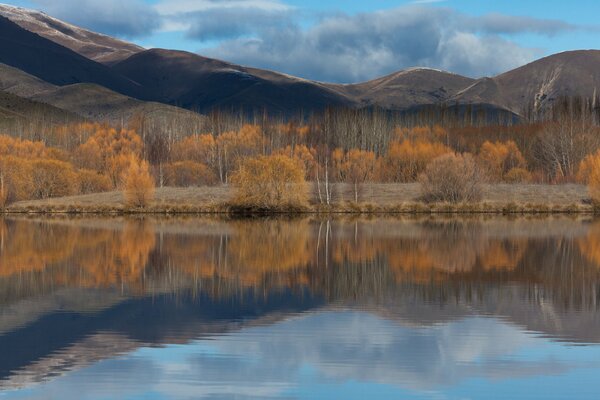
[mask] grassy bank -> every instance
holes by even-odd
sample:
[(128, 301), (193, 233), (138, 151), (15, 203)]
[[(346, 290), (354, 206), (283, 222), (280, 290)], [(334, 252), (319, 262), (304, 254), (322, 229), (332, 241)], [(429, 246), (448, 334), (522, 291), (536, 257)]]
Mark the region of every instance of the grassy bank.
[[(581, 185), (536, 185), (506, 184), (484, 185), (482, 202), (471, 204), (427, 204), (419, 201), (420, 192), (418, 184), (366, 184), (362, 189), (359, 203), (355, 203), (353, 189), (350, 185), (336, 184), (333, 188), (332, 204), (328, 206), (320, 204), (318, 192), (312, 191), (310, 198), (311, 206), (303, 211), (313, 213), (500, 213), (590, 213), (595, 211), (590, 202), (586, 187)], [(130, 209), (124, 205), (124, 199), (121, 192), (113, 192), (21, 202), (10, 205), (5, 212), (12, 213), (113, 213), (117, 214), (134, 213), (223, 213), (232, 212), (229, 206), (233, 193), (232, 187), (224, 186), (214, 187), (182, 188), (158, 188), (152, 205), (144, 209)]]

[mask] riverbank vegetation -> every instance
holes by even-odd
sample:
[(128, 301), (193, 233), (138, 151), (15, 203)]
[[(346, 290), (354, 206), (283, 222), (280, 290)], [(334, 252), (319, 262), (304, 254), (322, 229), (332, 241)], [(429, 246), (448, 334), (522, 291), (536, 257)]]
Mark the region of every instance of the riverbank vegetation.
[[(598, 110), (594, 104), (580, 99), (565, 99), (543, 120), (517, 124), (489, 124), (449, 123), (442, 125), (419, 120), (417, 124), (374, 110), (329, 110), (318, 116), (281, 120), (267, 117), (249, 119), (239, 116), (212, 115), (208, 120), (205, 131), (191, 130), (188, 136), (150, 130), (133, 117), (128, 126), (116, 127), (95, 123), (80, 123), (59, 126), (49, 130), (40, 139), (0, 135), (0, 208), (12, 210), (25, 201), (120, 191), (124, 194), (121, 208), (138, 209), (156, 209), (155, 189), (167, 187), (223, 187), (234, 193), (226, 199), (213, 199), (212, 210), (341, 210), (351, 203), (358, 210), (390, 208), (372, 195), (367, 199), (365, 187), (375, 184), (397, 185), (420, 184), (420, 195), (410, 203), (470, 204), (473, 209), (482, 208), (482, 185), (519, 184), (552, 185), (574, 183), (589, 185), (589, 198), (600, 203), (600, 132)], [(346, 185), (352, 190), (352, 197), (341, 199), (333, 189), (336, 185)], [(541, 196), (535, 204), (550, 206), (556, 201)], [(488, 199), (503, 202), (503, 208), (513, 201), (507, 198)], [(573, 204), (581, 208), (587, 205), (573, 199)], [(397, 199), (396, 206), (407, 203)]]

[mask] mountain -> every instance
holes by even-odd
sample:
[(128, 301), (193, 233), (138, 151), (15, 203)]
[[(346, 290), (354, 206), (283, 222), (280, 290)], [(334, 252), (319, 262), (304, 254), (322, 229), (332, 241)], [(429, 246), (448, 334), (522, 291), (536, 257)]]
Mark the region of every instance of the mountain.
[(346, 95), (359, 105), (370, 106), (375, 105), (388, 109), (407, 109), (419, 105), (436, 104), (446, 102), (458, 91), (474, 83), (473, 79), (443, 71), (426, 68), (412, 68), (377, 79), (363, 83), (348, 85), (328, 85), (333, 89)]
[(564, 52), (546, 57), (521, 67), (494, 77), (481, 79), (456, 94), (452, 99), (462, 103), (486, 103), (500, 106), (520, 114), (530, 105), (534, 105), (534, 110), (539, 111), (546, 109), (558, 98), (565, 96), (579, 96), (591, 98), (600, 93), (600, 50), (581, 50)]
[(0, 134), (5, 134), (15, 132), (29, 132), (37, 134), (42, 134), (47, 127), (53, 124), (62, 124), (75, 122), (79, 122), (83, 120), (80, 116), (72, 112), (58, 108), (48, 104), (20, 97), (11, 93), (0, 91)]
[[(68, 24), (40, 12), (0, 4), (0, 62), (28, 74), (22, 80), (11, 72), (0, 77), (0, 88), (17, 95), (59, 106), (89, 117), (114, 119), (120, 107), (130, 110), (140, 105), (139, 100), (162, 103), (205, 113), (217, 109), (228, 111), (254, 111), (288, 115), (304, 111), (310, 112), (328, 107), (378, 107), (412, 113), (442, 104), (453, 108), (459, 114), (469, 105), (493, 114), (509, 113), (522, 115), (533, 106), (535, 111), (542, 112), (550, 107), (557, 98), (564, 96), (594, 97), (600, 84), (600, 51), (571, 51), (550, 56), (497, 76), (476, 79), (429, 68), (411, 68), (366, 82), (342, 85), (307, 80), (276, 72), (243, 66), (182, 51), (159, 49), (145, 50), (138, 46)], [(73, 86), (58, 90), (55, 86)]]
[(236, 110), (240, 109), (261, 111), (265, 109), (275, 112), (288, 112), (321, 109), (327, 106), (353, 106), (352, 100), (322, 84), (268, 71), (245, 67), (213, 59), (207, 58), (188, 52), (159, 49), (152, 49), (137, 54), (113, 66), (114, 71), (154, 91), (157, 100), (202, 112), (206, 112), (216, 108)]
[(64, 85), (84, 82), (97, 84), (126, 95), (138, 98), (147, 98), (146, 90), (138, 84), (120, 75), (105, 65), (98, 63), (54, 42), (22, 28), (13, 22), (0, 16), (0, 62), (21, 70), (46, 82), (57, 85)]
[(39, 11), (16, 7), (0, 3), (0, 15), (8, 19), (27, 30), (59, 44), (89, 59), (109, 65), (125, 59), (136, 53), (144, 50), (142, 47), (120, 40), (75, 26), (59, 20)]
[(61, 86), (52, 85), (22, 71), (0, 63), (0, 90), (15, 97), (6, 98), (4, 104), (10, 106), (10, 98), (19, 104), (26, 100), (34, 104), (42, 104), (48, 106), (48, 110), (55, 110), (58, 114), (68, 112), (69, 116), (77, 115), (79, 119), (85, 118), (89, 120), (113, 123), (119, 123), (126, 121), (134, 115), (143, 116), (149, 124), (155, 126), (160, 123), (171, 125), (174, 131), (180, 122), (183, 129), (202, 126), (205, 120), (200, 114), (176, 107), (160, 103), (143, 101), (120, 94), (95, 84), (83, 83)]

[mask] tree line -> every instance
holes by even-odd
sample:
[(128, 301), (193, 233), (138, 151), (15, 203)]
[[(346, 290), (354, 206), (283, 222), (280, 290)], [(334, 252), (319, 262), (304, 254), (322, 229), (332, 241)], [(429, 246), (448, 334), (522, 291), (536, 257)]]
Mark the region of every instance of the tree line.
[[(239, 115), (211, 114), (204, 126), (190, 126), (186, 135), (181, 126), (177, 134), (151, 129), (139, 118), (132, 118), (127, 126), (115, 127), (98, 123), (73, 123), (54, 126), (39, 140), (7, 135), (0, 136), (0, 204), (4, 205), (21, 200), (57, 197), (124, 189), (129, 205), (143, 206), (149, 202), (155, 187), (172, 186), (237, 185), (241, 196), (259, 203), (305, 202), (305, 190), (289, 191), (289, 185), (305, 187), (312, 183), (320, 203), (330, 204), (332, 200), (331, 183), (346, 183), (353, 186), (355, 202), (360, 201), (361, 189), (365, 182), (398, 183), (422, 182), (432, 185), (441, 172), (461, 171), (467, 174), (454, 179), (458, 182), (469, 177), (488, 182), (523, 183), (548, 183), (581, 182), (597, 186), (600, 198), (600, 131), (597, 114), (589, 102), (573, 99), (557, 103), (549, 120), (520, 124), (481, 125), (471, 124), (426, 124), (411, 126), (386, 112), (375, 110), (328, 110), (318, 117), (284, 120), (263, 116), (250, 120)], [(294, 192), (295, 199), (285, 198)]]

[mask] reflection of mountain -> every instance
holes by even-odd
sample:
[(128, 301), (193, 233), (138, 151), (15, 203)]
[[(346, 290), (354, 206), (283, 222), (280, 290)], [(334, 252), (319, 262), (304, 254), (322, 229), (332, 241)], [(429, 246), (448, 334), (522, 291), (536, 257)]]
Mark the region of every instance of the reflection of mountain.
[[(422, 219), (224, 221), (216, 219), (29, 219), (17, 218), (0, 221), (0, 355), (0, 377), (11, 381), (5, 385), (24, 384), (141, 346), (181, 343), (200, 337), (236, 331), (249, 325), (269, 323), (303, 311), (345, 308), (365, 310), (405, 327), (422, 327), (453, 323), (481, 315), (491, 315), (543, 335), (572, 341), (600, 343), (600, 319), (597, 308), (600, 265), (596, 250), (600, 241), (599, 224), (571, 219)], [(112, 347), (96, 337), (118, 338)]]

